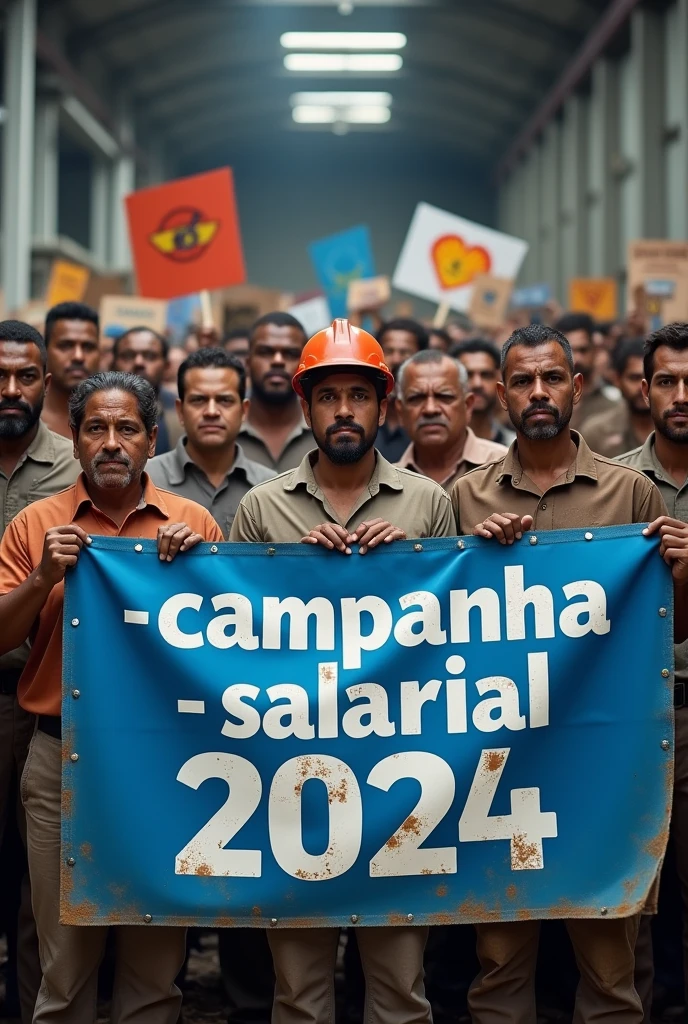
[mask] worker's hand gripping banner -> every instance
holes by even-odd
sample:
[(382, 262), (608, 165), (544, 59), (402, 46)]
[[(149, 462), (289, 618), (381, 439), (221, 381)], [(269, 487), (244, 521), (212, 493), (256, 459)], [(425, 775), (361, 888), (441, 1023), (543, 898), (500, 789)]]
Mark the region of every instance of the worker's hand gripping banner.
[(70, 924), (121, 923), (279, 926), (417, 924), (562, 917), (627, 916), (642, 907), (665, 847), (672, 782), (672, 582), (654, 541), (630, 527), (529, 535), (510, 548), (470, 538), (400, 542), (359, 558), (302, 545), (207, 545), (161, 564), (153, 542), (95, 538), (68, 579), (65, 621), (62, 921)]

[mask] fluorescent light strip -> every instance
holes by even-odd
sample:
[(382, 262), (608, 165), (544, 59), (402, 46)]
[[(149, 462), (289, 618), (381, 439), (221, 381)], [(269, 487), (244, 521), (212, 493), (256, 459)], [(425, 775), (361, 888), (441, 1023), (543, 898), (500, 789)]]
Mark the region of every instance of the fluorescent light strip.
[(344, 53), (295, 53), (284, 55), (284, 67), (290, 72), (394, 72), (400, 70), (403, 64), (403, 58), (397, 54), (372, 53), (368, 54)]
[(392, 95), (387, 92), (377, 92), (351, 91), (347, 92), (323, 91), (316, 92), (301, 92), (293, 94), (289, 100), (293, 107), (306, 105), (344, 107), (349, 106), (364, 106), (389, 107), (392, 102)]
[(338, 122), (352, 124), (382, 124), (389, 121), (391, 115), (388, 106), (357, 105), (346, 107), (339, 107), (323, 105), (303, 105), (294, 107), (292, 114), (293, 120), (300, 124), (333, 124)]
[(302, 50), (395, 50), (402, 49), (406, 44), (407, 40), (404, 34), (396, 32), (302, 32), (285, 32), (280, 39), (281, 44), (285, 49)]

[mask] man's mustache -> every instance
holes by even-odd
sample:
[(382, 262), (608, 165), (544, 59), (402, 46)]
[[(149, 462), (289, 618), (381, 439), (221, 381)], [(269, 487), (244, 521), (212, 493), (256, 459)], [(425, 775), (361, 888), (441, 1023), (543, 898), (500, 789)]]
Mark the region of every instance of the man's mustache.
[(94, 465), (97, 466), (106, 463), (117, 463), (125, 465), (128, 468), (133, 468), (133, 462), (129, 457), (122, 455), (109, 455), (104, 453), (97, 456), (94, 460)]
[(449, 427), (449, 422), (446, 417), (442, 415), (430, 417), (420, 417), (416, 425), (418, 429), (425, 426), (432, 426), (439, 425)]
[(31, 414), (32, 410), (31, 406), (27, 402), (19, 401), (3, 400), (0, 404), (0, 414), (4, 411), (10, 410), (19, 411), (26, 413)]
[(361, 436), (365, 436), (364, 428), (360, 424), (353, 422), (349, 423), (336, 423), (329, 426), (326, 431), (326, 437), (330, 437), (339, 432), (346, 431), (358, 433)]

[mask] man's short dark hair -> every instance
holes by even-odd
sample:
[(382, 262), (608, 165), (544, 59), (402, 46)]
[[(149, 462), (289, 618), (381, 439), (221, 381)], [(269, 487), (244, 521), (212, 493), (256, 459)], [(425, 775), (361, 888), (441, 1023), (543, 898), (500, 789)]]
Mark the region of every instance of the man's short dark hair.
[(592, 336), (595, 329), (595, 321), (588, 313), (574, 313), (564, 314), (554, 325), (555, 329), (563, 334), (568, 334), (575, 331), (584, 331), (592, 344)]
[(200, 348), (188, 356), (180, 365), (177, 376), (178, 396), (182, 402), (185, 394), (185, 376), (190, 370), (198, 368), (225, 368), (233, 370), (238, 376), (238, 391), (241, 402), (246, 398), (246, 373), (243, 363), (235, 356), (220, 348)]
[(688, 347), (688, 322), (674, 322), (659, 329), (650, 335), (646, 340), (644, 348), (644, 375), (649, 384), (652, 378), (654, 370), (654, 358), (656, 350), (664, 345), (676, 351), (685, 351)]
[(117, 337), (114, 342), (112, 352), (113, 360), (117, 358), (119, 349), (123, 340), (124, 339), (134, 334), (145, 332), (152, 334), (160, 343), (163, 357), (167, 361), (169, 350), (169, 342), (162, 334), (146, 325), (138, 325), (127, 330)]
[(473, 338), (459, 342), (452, 346), (450, 354), (456, 358), (460, 359), (463, 354), (486, 354), (494, 363), (495, 369), (499, 370), (501, 361), (499, 349), (493, 342), (485, 338)]
[(627, 367), (629, 360), (633, 358), (644, 358), (645, 348), (645, 340), (640, 336), (635, 338), (622, 338), (616, 345), (612, 354), (612, 364), (615, 371), (620, 375), (624, 373)]
[(568, 366), (573, 374), (574, 368), (573, 357), (571, 347), (566, 337), (555, 328), (542, 324), (536, 323), (515, 330), (503, 346), (501, 356), (501, 369), (503, 374), (505, 369), (508, 355), (512, 348), (520, 346), (535, 348), (553, 341), (560, 345), (564, 353)]
[(262, 326), (271, 325), (279, 327), (288, 327), (296, 329), (303, 335), (304, 343), (307, 339), (306, 331), (301, 323), (295, 317), (288, 313), (279, 311), (275, 311), (264, 315), (257, 319), (250, 329), (246, 332), (249, 338), (250, 343), (252, 344), (256, 330)]
[(224, 345), (236, 339), (248, 339), (250, 334), (250, 327), (237, 327), (225, 333), (222, 340), (222, 344)]
[(376, 336), (379, 343), (382, 344), (384, 335), (389, 331), (394, 330), (405, 331), (414, 335), (416, 339), (419, 351), (429, 347), (429, 335), (427, 329), (420, 323), (414, 319), (406, 318), (396, 318), (383, 323), (379, 329)]
[(81, 302), (63, 302), (54, 306), (47, 311), (44, 334), (46, 347), (49, 343), (52, 330), (55, 323), (60, 320), (75, 320), (88, 322), (93, 324), (99, 332), (99, 316), (97, 311), (91, 307)]
[(134, 395), (146, 433), (150, 436), (158, 418), (157, 396), (151, 384), (141, 376), (119, 371), (105, 371), (81, 381), (71, 393), (69, 400), (69, 413), (70, 425), (78, 434), (83, 420), (88, 400), (96, 393), (106, 391), (120, 391)]
[(43, 337), (37, 329), (30, 325), (24, 322), (16, 320), (6, 320), (0, 322), (0, 342), (5, 341), (11, 341), (21, 343), (33, 344), (38, 348), (40, 355), (42, 365), (44, 372), (46, 368), (47, 356), (46, 346)]

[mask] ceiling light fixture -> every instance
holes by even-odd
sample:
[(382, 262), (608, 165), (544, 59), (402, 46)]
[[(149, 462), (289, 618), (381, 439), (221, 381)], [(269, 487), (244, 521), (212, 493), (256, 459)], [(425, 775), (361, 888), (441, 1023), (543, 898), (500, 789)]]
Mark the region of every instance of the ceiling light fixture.
[(301, 92), (291, 95), (290, 102), (293, 107), (306, 105), (342, 107), (357, 106), (377, 106), (390, 107), (393, 98), (389, 92), (337, 91), (319, 91), (317, 92)]
[(384, 124), (390, 120), (391, 112), (388, 106), (362, 105), (342, 107), (323, 105), (301, 105), (293, 107), (292, 116), (295, 123), (302, 124)]
[(291, 53), (284, 56), (284, 66), (288, 71), (304, 73), (322, 72), (348, 72), (352, 73), (371, 72), (394, 72), (400, 70), (404, 62), (400, 55), (392, 53)]
[(284, 33), (280, 39), (281, 44), (285, 49), (300, 50), (396, 50), (401, 49), (406, 45), (407, 39), (403, 33), (395, 32), (307, 32), (298, 31)]

